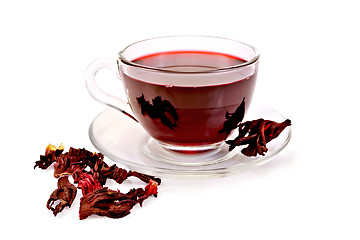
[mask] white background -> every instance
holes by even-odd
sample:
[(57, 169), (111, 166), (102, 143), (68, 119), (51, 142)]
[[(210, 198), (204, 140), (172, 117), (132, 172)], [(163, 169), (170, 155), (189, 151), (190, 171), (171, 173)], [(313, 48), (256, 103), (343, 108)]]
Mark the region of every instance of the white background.
[[(43, 239), (187, 239), (353, 239), (359, 239), (360, 205), (359, 188), (360, 178), (359, 135), (359, 63), (360, 47), (359, 26), (360, 20), (357, 1), (318, 1), (314, 0), (292, 1), (273, 0), (269, 1), (186, 1), (119, 1), (17, 1), (0, 2), (0, 27), (1, 168), (1, 220), (0, 231), (1, 239), (18, 239), (22, 238)], [(115, 58), (119, 50), (132, 42), (146, 38), (174, 34), (195, 34), (219, 36), (241, 40), (257, 47), (261, 55), (260, 66), (254, 104), (267, 104), (292, 120), (293, 137), (288, 147), (269, 163), (246, 172), (223, 178), (200, 180), (163, 179), (158, 198), (147, 199), (142, 208), (135, 206), (131, 214), (121, 219), (93, 217), (80, 221), (78, 215), (80, 191), (71, 209), (66, 209), (55, 218), (46, 207), (46, 201), (57, 185), (51, 170), (32, 169), (49, 142), (58, 145), (63, 142), (66, 147), (84, 147), (95, 152), (86, 133), (93, 118), (106, 108), (88, 95), (84, 83), (84, 70), (91, 61), (100, 57)], [(129, 181), (123, 186), (113, 185), (114, 188), (131, 188), (133, 182)]]

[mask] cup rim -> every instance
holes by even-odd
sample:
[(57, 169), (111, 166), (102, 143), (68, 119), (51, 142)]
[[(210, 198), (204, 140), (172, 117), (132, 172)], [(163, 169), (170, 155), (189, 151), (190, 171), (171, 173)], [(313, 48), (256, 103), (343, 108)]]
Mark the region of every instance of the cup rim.
[[(257, 49), (251, 45), (248, 44), (241, 41), (236, 40), (228, 38), (212, 36), (198, 35), (172, 35), (170, 36), (166, 36), (150, 38), (138, 41), (131, 44), (127, 46), (119, 52), (119, 59), (121, 62), (130, 66), (148, 70), (157, 71), (166, 73), (187, 74), (199, 74), (212, 73), (228, 71), (236, 70), (250, 65), (258, 61), (260, 55)], [(145, 41), (154, 40), (162, 38), (173, 38), (175, 37), (195, 37), (210, 38), (214, 38), (226, 40), (236, 42), (244, 45), (250, 48), (254, 51), (254, 57), (247, 61), (243, 63), (231, 66), (225, 67), (221, 67), (209, 70), (193, 71), (180, 71), (171, 69), (167, 69), (159, 67), (154, 67), (136, 63), (131, 60), (128, 60), (124, 55), (125, 51), (132, 46)]]

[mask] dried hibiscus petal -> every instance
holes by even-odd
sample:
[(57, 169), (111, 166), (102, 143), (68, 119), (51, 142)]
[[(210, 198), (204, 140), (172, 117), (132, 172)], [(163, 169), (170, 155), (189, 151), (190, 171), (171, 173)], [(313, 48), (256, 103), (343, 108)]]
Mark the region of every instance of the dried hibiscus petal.
[(91, 168), (93, 163), (100, 159), (102, 160), (104, 156), (100, 154), (93, 153), (83, 148), (81, 149), (70, 148), (68, 153), (62, 154), (56, 158), (56, 162), (54, 165), (54, 176), (57, 177), (65, 175), (68, 175), (78, 171), (82, 171), (84, 169), (89, 165)]
[(225, 118), (227, 119), (224, 123), (222, 129), (217, 132), (219, 133), (225, 133), (225, 140), (229, 134), (230, 134), (232, 130), (236, 129), (241, 121), (243, 120), (245, 112), (245, 97), (244, 97), (241, 103), (237, 108), (234, 113), (232, 113), (226, 112)]
[(178, 117), (178, 115), (175, 108), (168, 100), (163, 100), (160, 95), (156, 97), (152, 100), (152, 104), (150, 104), (150, 102), (146, 100), (143, 94), (139, 98), (138, 96), (137, 101), (141, 107), (141, 111), (143, 115), (147, 114), (151, 119), (155, 119), (159, 118), (161, 121), (161, 123), (173, 130), (177, 125)]
[(157, 196), (157, 188), (158, 184), (155, 180), (150, 180), (148, 185), (143, 190), (142, 188), (132, 189), (126, 194), (120, 193), (122, 192), (112, 190), (105, 187), (99, 188), (88, 194), (82, 197), (80, 201), (80, 205), (79, 216), (80, 220), (84, 219), (93, 214), (101, 216), (106, 216), (112, 218), (120, 218), (125, 216), (129, 214), (134, 205), (138, 203), (142, 206), (143, 201), (152, 195)]
[(154, 181), (155, 180), (150, 180), (148, 184), (145, 188), (145, 193), (148, 195), (155, 195), (156, 197), (157, 193), (158, 182)]
[(54, 145), (50, 144), (46, 147), (45, 151), (45, 155), (40, 155), (40, 160), (36, 161), (35, 163), (34, 170), (37, 166), (38, 167), (42, 169), (47, 169), (51, 164), (55, 162), (56, 157), (60, 156), (64, 149), (64, 145), (62, 143), (57, 149)]
[(98, 181), (103, 185), (105, 184), (107, 179), (112, 179), (116, 181), (116, 182), (120, 184), (125, 180), (127, 179), (127, 171), (124, 169), (117, 167), (115, 164), (110, 167), (104, 162), (102, 162), (102, 163), (93, 168), (91, 168), (91, 172)]
[(129, 171), (128, 176), (128, 177), (130, 176), (134, 176), (138, 178), (144, 182), (146, 183), (150, 183), (151, 181), (155, 181), (159, 186), (161, 183), (161, 179), (159, 178), (154, 177), (150, 175), (148, 175), (134, 171)]
[(264, 155), (268, 150), (266, 144), (275, 138), (287, 127), (291, 125), (291, 121), (288, 119), (280, 123), (275, 122), (270, 120), (258, 119), (257, 120), (249, 121), (239, 124), (238, 128), (239, 134), (235, 139), (226, 141), (227, 144), (229, 144), (229, 151), (233, 150), (236, 146), (249, 145), (240, 151), (247, 156), (251, 156)]
[(84, 196), (89, 193), (90, 193), (95, 190), (102, 187), (102, 186), (94, 177), (94, 176), (85, 172), (75, 172), (74, 174), (73, 172), (74, 183), (78, 184), (77, 185), (82, 191), (83, 196)]
[(105, 185), (106, 181), (107, 178), (112, 179), (118, 183), (120, 184), (128, 178), (128, 177), (133, 176), (138, 178), (144, 182), (148, 184), (150, 180), (154, 180), (155, 181), (159, 184), (161, 183), (161, 179), (148, 175), (133, 171), (129, 171), (129, 172), (124, 169), (117, 167), (115, 164), (109, 167), (106, 163), (102, 161), (103, 162), (95, 164), (93, 168), (91, 168), (91, 172), (95, 178), (97, 178), (99, 182), (103, 185)]
[(87, 166), (88, 166), (92, 169), (97, 167), (97, 165), (101, 165), (103, 163), (104, 155), (100, 153), (93, 153), (83, 148), (81, 149), (70, 148), (69, 153), (69, 154), (74, 160), (72, 163), (72, 165), (77, 165), (77, 166), (85, 168)]
[(140, 205), (141, 206), (142, 206), (142, 202), (150, 196), (153, 195), (156, 197), (157, 197), (157, 191), (158, 183), (156, 181), (152, 180), (151, 179), (146, 187), (145, 186), (145, 191), (140, 195), (139, 196), (138, 201)]
[(143, 201), (145, 200), (152, 195), (155, 197), (157, 197), (157, 191), (158, 183), (155, 181), (154, 180), (150, 180), (148, 184), (145, 188), (145, 190), (141, 188), (133, 189), (132, 189), (126, 194), (130, 197), (135, 200), (142, 206)]
[(118, 183), (120, 184), (127, 179), (128, 175), (128, 173), (125, 169), (119, 168), (114, 164), (114, 165), (110, 167), (110, 169), (114, 169), (112, 172), (111, 170), (112, 174), (108, 176), (110, 177), (108, 178), (110, 178), (114, 180)]
[[(75, 186), (68, 181), (68, 176), (63, 176), (58, 179), (57, 189), (51, 194), (49, 199), (47, 202), (47, 208), (53, 211), (53, 213), (55, 216), (60, 212), (67, 206), (70, 207), (74, 200), (75, 199), (77, 190)], [(54, 208), (53, 205), (58, 201), (57, 205)]]
[(84, 219), (93, 214), (101, 216), (106, 216), (112, 218), (120, 218), (128, 215), (133, 207), (137, 202), (136, 200), (132, 199), (129, 195), (103, 187), (96, 190), (82, 197), (80, 201), (80, 205), (79, 216), (80, 220)]
[(66, 154), (59, 155), (61, 156), (56, 157), (56, 161), (54, 165), (54, 177), (60, 177), (66, 175), (71, 174), (72, 170), (70, 170), (71, 166), (71, 161), (67, 156)]

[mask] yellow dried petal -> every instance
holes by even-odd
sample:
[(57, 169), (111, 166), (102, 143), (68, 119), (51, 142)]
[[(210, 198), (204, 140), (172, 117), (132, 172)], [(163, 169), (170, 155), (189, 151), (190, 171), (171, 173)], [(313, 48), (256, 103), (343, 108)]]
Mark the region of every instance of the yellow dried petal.
[(56, 145), (48, 144), (47, 148), (46, 146), (46, 151), (55, 151), (57, 148), (54, 146)]
[(58, 148), (58, 150), (64, 150), (64, 146), (62, 142), (61, 144)]

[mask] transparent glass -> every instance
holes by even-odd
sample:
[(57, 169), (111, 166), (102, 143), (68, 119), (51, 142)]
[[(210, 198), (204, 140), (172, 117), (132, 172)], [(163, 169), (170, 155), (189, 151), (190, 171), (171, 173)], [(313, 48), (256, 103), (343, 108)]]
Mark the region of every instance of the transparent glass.
[[(114, 109), (109, 108), (97, 116), (93, 121), (89, 129), (89, 137), (94, 146), (107, 157), (127, 168), (148, 174), (161, 177), (184, 178), (197, 178), (220, 177), (238, 173), (266, 163), (271, 160), (286, 147), (291, 137), (291, 127), (287, 128), (276, 138), (267, 144), (268, 151), (264, 156), (248, 157), (240, 153), (241, 147), (236, 148), (229, 153), (227, 144), (222, 144), (216, 151), (204, 152), (193, 155), (186, 154), (167, 150), (159, 146), (139, 124)], [(282, 115), (270, 107), (255, 104), (248, 112), (245, 120), (252, 120), (261, 117), (279, 122), (286, 120)], [(148, 146), (149, 142), (162, 153), (159, 155), (153, 152), (149, 152)]]
[[(89, 92), (95, 99), (120, 111), (140, 123), (142, 127), (156, 142), (149, 141), (147, 145), (148, 155), (163, 156), (162, 149), (154, 146), (159, 143), (162, 148), (182, 153), (195, 154), (204, 154), (207, 150), (217, 154), (221, 145), (228, 135), (220, 132), (229, 113), (233, 113), (241, 103), (245, 99), (245, 109), (249, 109), (255, 87), (257, 75), (259, 55), (255, 48), (247, 44), (234, 40), (216, 37), (200, 36), (170, 36), (145, 40), (134, 43), (120, 51), (118, 60), (97, 60), (90, 64), (86, 72), (86, 81)], [(123, 84), (127, 99), (123, 99), (107, 94), (96, 84), (95, 77), (96, 73), (102, 68), (107, 68), (115, 72)], [(125, 110), (129, 106), (132, 111)]]

